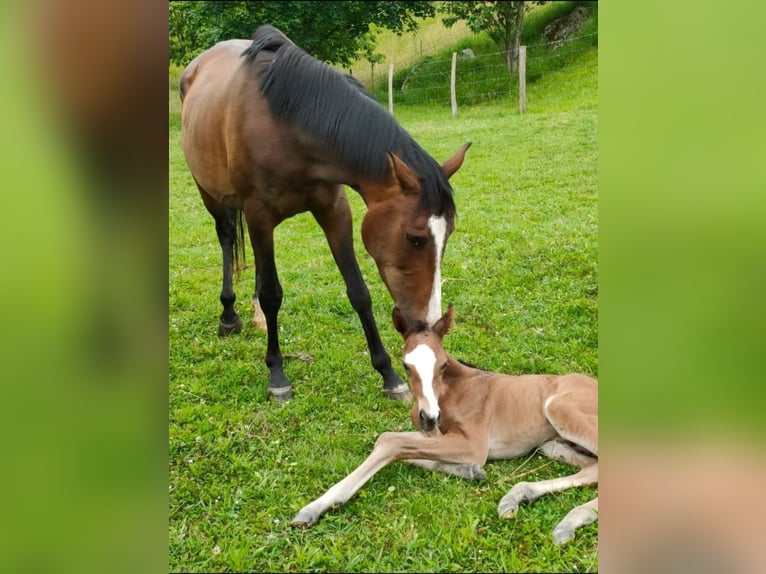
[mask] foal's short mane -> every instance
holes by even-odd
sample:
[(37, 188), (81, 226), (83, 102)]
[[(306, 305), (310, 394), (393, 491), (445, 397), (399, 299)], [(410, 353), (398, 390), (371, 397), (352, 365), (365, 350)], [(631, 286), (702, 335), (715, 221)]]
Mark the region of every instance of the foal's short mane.
[(393, 152), (421, 177), (420, 207), (426, 212), (444, 216), (453, 222), (456, 210), (450, 184), (441, 167), (356, 80), (342, 74), (323, 62), (317, 60), (292, 43), (283, 33), (271, 26), (259, 26), (253, 34), (253, 41), (243, 54), (247, 62), (252, 63), (258, 53), (265, 50), (273, 53), (273, 57), (261, 78), (261, 92), (266, 98), (274, 117), (305, 130), (322, 141), (334, 150), (340, 162), (369, 177), (382, 180), (389, 171), (388, 152)]
[[(407, 329), (406, 336), (414, 334), (422, 333), (430, 329), (430, 325), (427, 322), (418, 320), (408, 326), (408, 331)], [(486, 370), (482, 368), (458, 358), (455, 358), (457, 361), (467, 367), (479, 370)]]

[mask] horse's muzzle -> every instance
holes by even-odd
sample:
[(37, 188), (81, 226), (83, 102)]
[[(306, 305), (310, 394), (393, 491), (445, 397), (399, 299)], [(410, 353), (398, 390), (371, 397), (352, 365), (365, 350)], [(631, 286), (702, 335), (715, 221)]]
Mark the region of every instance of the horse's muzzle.
[(429, 432), (433, 430), (439, 425), (440, 421), (440, 413), (435, 417), (431, 417), (426, 414), (424, 410), (419, 410), (419, 421), (421, 430), (425, 432)]

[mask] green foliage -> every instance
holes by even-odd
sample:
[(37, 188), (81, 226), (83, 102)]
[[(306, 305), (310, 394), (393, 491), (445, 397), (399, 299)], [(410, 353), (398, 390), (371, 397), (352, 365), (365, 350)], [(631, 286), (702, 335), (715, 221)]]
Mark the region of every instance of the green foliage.
[(434, 15), (434, 7), (430, 1), (396, 2), (380, 1), (368, 2), (350, 1), (342, 2), (330, 1), (308, 2), (296, 1), (260, 2), (226, 1), (182, 1), (169, 3), (170, 62), (183, 66), (196, 55), (221, 40), (236, 38), (250, 38), (255, 28), (262, 24), (270, 24), (279, 28), (304, 50), (323, 61), (346, 66), (356, 58), (361, 57), (376, 60), (375, 46), (376, 30), (385, 29), (398, 33), (416, 29), (418, 18)]
[[(558, 99), (564, 96), (576, 107), (594, 107), (597, 102), (597, 60), (598, 28), (597, 13), (592, 10), (573, 37), (557, 47), (550, 45), (540, 36), (546, 25), (573, 10), (578, 2), (556, 2), (546, 4), (532, 11), (526, 19), (522, 39), (527, 48), (527, 109), (533, 111), (540, 105), (546, 106), (545, 97), (549, 93)], [(518, 75), (510, 76), (505, 72), (506, 61), (503, 54), (498, 51), (497, 45), (486, 32), (466, 38), (454, 45), (446, 47), (432, 56), (421, 59), (413, 65), (396, 71), (393, 80), (395, 110), (401, 104), (432, 104), (450, 108), (450, 93), (451, 55), (469, 47), (477, 56), (472, 59), (457, 59), (456, 90), (459, 107), (494, 101), (518, 98)], [(380, 102), (387, 102), (387, 80), (383, 78), (371, 90)], [(567, 94), (556, 89), (550, 90), (551, 85), (557, 86), (571, 78), (572, 91)]]
[(439, 4), (440, 8), (446, 15), (444, 19), (445, 26), (449, 27), (453, 25), (459, 20), (465, 20), (471, 30), (475, 33), (486, 31), (492, 39), (499, 42), (504, 39), (505, 31), (508, 27), (512, 29), (518, 13), (526, 11), (531, 2), (515, 1), (476, 1), (470, 0), (457, 2), (444, 1)]

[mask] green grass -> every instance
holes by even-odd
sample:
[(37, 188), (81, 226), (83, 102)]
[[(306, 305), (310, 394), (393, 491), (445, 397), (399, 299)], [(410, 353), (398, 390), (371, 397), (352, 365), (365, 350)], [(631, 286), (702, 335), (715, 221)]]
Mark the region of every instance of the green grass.
[[(486, 464), (487, 482), (469, 482), (397, 463), (385, 467), (343, 507), (329, 511), (312, 530), (295, 530), (288, 525), (298, 510), (352, 470), (368, 455), (377, 436), (386, 430), (410, 430), (409, 405), (387, 401), (380, 392), (381, 380), (370, 364), (362, 330), (320, 229), (307, 213), (286, 221), (276, 231), (276, 257), (285, 296), (280, 318), (280, 336), (296, 398), (282, 406), (266, 400), (265, 334), (246, 327), (240, 335), (223, 339), (216, 337), (220, 284), (220, 256), (213, 225), (200, 200), (179, 147), (180, 119), (171, 89), (170, 161), (169, 564), (171, 571), (598, 571), (598, 525), (585, 526), (566, 547), (554, 547), (550, 531), (572, 506), (590, 500), (598, 489), (580, 488), (546, 496), (521, 509), (515, 520), (498, 520), (495, 506), (515, 481), (544, 479), (571, 473), (572, 468), (537, 455)], [(466, 107), (454, 121), (438, 106), (397, 106), (396, 118), (436, 159), (443, 160), (468, 139), (474, 141), (463, 167), (452, 179), (458, 210), (457, 228), (447, 244), (443, 270), (443, 299), (456, 305), (456, 322), (445, 343), (451, 354), (482, 367), (510, 373), (583, 372), (598, 376), (597, 98), (594, 91), (597, 57), (592, 55), (582, 69), (553, 74), (537, 83), (547, 88), (522, 116), (513, 100)], [(365, 210), (362, 200), (349, 190), (359, 262), (371, 292), (381, 335), (395, 365), (399, 365), (401, 340), (390, 322), (391, 299), (361, 243), (359, 228)], [(252, 269), (236, 283), (238, 312), (249, 321), (253, 276)]]

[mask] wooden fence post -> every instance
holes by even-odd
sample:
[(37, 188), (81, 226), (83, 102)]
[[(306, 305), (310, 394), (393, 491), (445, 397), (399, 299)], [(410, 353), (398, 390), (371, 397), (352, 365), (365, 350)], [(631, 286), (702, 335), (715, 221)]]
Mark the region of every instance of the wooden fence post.
[(389, 111), (393, 116), (393, 82), (394, 64), (389, 64), (388, 87)]
[(519, 98), (520, 114), (525, 113), (526, 101), (526, 46), (520, 46), (519, 53)]
[(451, 71), (451, 78), (450, 85), (451, 95), (452, 117), (455, 118), (457, 117), (457, 110), (456, 87), (456, 65), (457, 53), (453, 52), (452, 56)]

